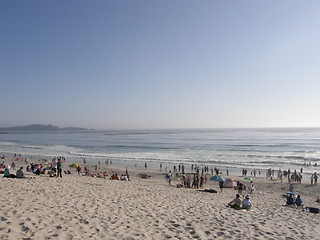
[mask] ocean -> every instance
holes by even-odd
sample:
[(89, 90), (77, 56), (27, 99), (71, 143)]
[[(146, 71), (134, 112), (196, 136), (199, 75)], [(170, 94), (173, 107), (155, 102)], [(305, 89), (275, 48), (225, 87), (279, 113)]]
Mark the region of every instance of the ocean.
[[(320, 170), (320, 128), (269, 128), (267, 129), (186, 129), (164, 130), (137, 130), (103, 131), (92, 130), (88, 131), (18, 132), (0, 132), (0, 153), (12, 158), (14, 154), (33, 159), (40, 158), (50, 159), (56, 156), (65, 156), (69, 162), (77, 162), (82, 163), (85, 157), (87, 163), (95, 164), (99, 163), (104, 164), (106, 160), (121, 166), (134, 166), (142, 168), (146, 162), (149, 168), (158, 169), (161, 163), (169, 168), (182, 163), (188, 166), (195, 164), (202, 166), (217, 167), (221, 169), (233, 169), (264, 170), (268, 169), (299, 170), (303, 167), (303, 172), (308, 174)], [(312, 163), (308, 168), (305, 163)]]

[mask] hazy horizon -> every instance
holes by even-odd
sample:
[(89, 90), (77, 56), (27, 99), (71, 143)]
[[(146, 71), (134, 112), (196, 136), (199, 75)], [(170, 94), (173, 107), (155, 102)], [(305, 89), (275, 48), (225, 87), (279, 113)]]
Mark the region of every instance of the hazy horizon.
[(320, 128), (320, 113), (317, 109), (320, 98), (320, 69), (318, 65), (320, 57), (319, 1), (239, 1), (148, 1), (144, 0), (130, 1), (86, 1), (80, 0), (60, 1), (42, 1), (38, 0), (22, 1), (0, 1), (0, 25), (2, 30), (0, 64), (1, 91), (0, 98), (1, 119), (0, 127), (22, 126), (36, 123), (53, 125), (61, 127), (75, 127), (101, 129), (189, 129), (228, 128)]
[[(87, 128), (82, 128), (85, 130), (100, 131), (159, 131), (164, 131), (169, 130), (167, 131), (182, 130), (187, 130), (185, 131), (192, 130), (198, 131), (205, 130), (229, 130), (227, 129), (234, 130), (265, 130), (277, 130), (277, 129), (281, 130), (290, 129), (288, 130), (301, 129), (320, 129), (320, 127), (225, 127), (201, 128), (143, 128), (134, 128), (128, 129), (124, 128), (102, 129), (89, 127)], [(83, 127), (74, 126), (72, 125), (60, 126), (53, 124), (48, 124), (35, 123), (31, 124), (10, 126), (0, 126), (0, 129), (5, 128), (26, 127), (32, 126), (33, 125), (37, 125), (50, 126), (57, 127), (62, 129), (67, 128), (81, 128)]]

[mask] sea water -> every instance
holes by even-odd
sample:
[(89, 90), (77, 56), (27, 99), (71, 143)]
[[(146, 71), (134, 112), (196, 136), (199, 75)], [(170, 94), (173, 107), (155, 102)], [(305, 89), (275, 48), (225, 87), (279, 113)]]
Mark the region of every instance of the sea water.
[[(0, 154), (11, 157), (15, 154), (30, 158), (42, 157), (48, 159), (57, 156), (65, 156), (69, 162), (82, 162), (85, 158), (87, 163), (95, 164), (99, 163), (103, 164), (107, 161), (117, 164), (142, 167), (146, 162), (152, 169), (159, 169), (159, 163), (168, 166), (178, 165), (182, 163), (186, 165), (196, 164), (202, 166), (217, 167), (221, 169), (240, 169), (245, 168), (250, 170), (283, 169), (299, 170), (303, 168), (304, 173), (320, 172), (320, 128), (300, 128), (276, 128), (274, 129), (186, 129), (164, 130), (137, 130), (103, 131), (92, 130), (88, 131), (46, 132), (0, 132)], [(306, 164), (312, 165), (306, 168)]]

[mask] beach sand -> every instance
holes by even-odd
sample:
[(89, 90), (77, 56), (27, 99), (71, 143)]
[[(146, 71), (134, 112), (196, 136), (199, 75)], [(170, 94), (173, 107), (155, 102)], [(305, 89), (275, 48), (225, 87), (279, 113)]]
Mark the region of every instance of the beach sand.
[[(176, 184), (180, 182), (174, 177), (171, 187), (164, 177), (164, 172), (129, 169), (130, 181), (119, 181), (107, 179), (80, 176), (75, 172), (69, 175), (65, 175), (61, 178), (51, 178), (46, 175), (36, 176), (32, 174), (27, 175), (33, 179), (14, 179), (0, 178), (1, 200), (0, 239), (114, 239), (255, 239), (320, 239), (320, 215), (294, 208), (284, 206), (285, 200), (282, 194), (287, 192), (288, 184), (277, 181), (267, 181), (262, 178), (253, 179), (257, 190), (250, 196), (254, 205), (251, 211), (240, 211), (229, 208), (225, 205), (234, 198), (237, 191), (232, 189), (226, 189), (220, 194), (217, 182), (209, 181), (203, 188), (215, 188), (219, 193), (200, 192), (195, 189), (177, 188)], [(315, 197), (320, 195), (320, 186), (313, 186), (305, 182), (301, 184), (294, 184), (294, 191), (302, 196), (305, 206), (320, 207), (320, 204), (314, 201)], [(125, 173), (125, 169), (111, 169), (106, 165), (109, 176), (113, 172)], [(144, 173), (153, 176), (144, 180), (138, 175)], [(234, 176), (234, 178), (248, 184), (242, 177)]]

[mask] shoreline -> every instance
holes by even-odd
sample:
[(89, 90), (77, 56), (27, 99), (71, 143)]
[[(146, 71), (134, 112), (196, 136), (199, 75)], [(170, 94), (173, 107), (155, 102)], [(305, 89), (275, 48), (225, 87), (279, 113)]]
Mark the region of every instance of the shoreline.
[[(119, 168), (124, 168), (128, 167), (132, 169), (143, 170), (159, 171), (161, 162), (163, 166), (162, 169), (163, 172), (173, 171), (174, 166), (178, 167), (181, 164), (185, 165), (187, 171), (192, 171), (191, 165), (198, 166), (202, 168), (209, 165), (209, 173), (211, 173), (213, 168), (216, 167), (211, 164), (197, 163), (173, 163), (167, 162), (139, 161), (134, 161), (130, 159), (126, 160), (122, 160), (118, 159), (114, 160), (103, 159), (71, 158), (67, 158), (67, 160), (70, 164), (75, 163), (83, 165), (83, 159), (86, 159), (86, 165), (97, 165), (102, 167), (107, 166), (111, 166)], [(236, 167), (228, 167), (228, 171), (230, 176), (237, 176), (242, 177), (241, 173), (243, 169), (246, 169), (248, 172), (246, 176), (248, 177), (252, 177), (254, 176), (253, 172), (256, 171), (256, 177), (262, 178), (266, 178), (266, 172), (271, 169), (276, 172), (280, 169), (265, 168), (264, 169), (252, 168), (244, 165), (244, 166), (240, 168)], [(26, 155), (23, 156), (23, 158), (27, 158), (29, 161), (33, 161), (37, 162), (40, 159), (44, 159), (50, 162), (55, 156)], [(302, 166), (303, 170), (302, 174), (303, 178), (302, 181), (310, 181), (310, 176), (315, 171), (306, 172), (310, 167)], [(227, 167), (222, 167), (216, 164), (216, 166), (220, 171), (224, 175), (226, 175)], [(12, 159), (14, 157), (14, 153), (5, 153), (5, 156), (11, 156), (6, 158)], [(292, 173), (295, 170), (300, 173), (300, 169), (292, 169)], [(146, 170), (144, 167), (145, 163), (147, 163), (148, 167)], [(105, 164), (106, 160), (110, 163)], [(313, 168), (312, 167), (313, 171), (318, 169)], [(287, 169), (281, 169), (285, 171)], [(320, 168), (318, 172), (319, 175)], [(260, 175), (258, 174), (260, 170)], [(316, 166), (319, 168), (320, 166)]]

